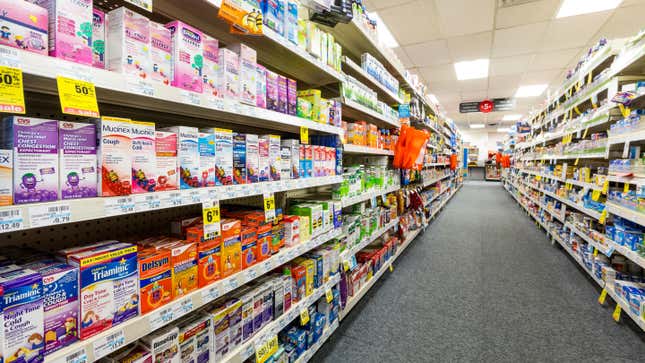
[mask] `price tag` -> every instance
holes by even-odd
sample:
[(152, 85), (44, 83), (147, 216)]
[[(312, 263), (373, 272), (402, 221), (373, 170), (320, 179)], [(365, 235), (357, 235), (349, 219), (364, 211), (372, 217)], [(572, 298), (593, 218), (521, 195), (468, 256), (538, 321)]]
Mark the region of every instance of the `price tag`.
[(389, 271), (392, 272), (393, 272), (393, 266), (391, 263), (389, 266)]
[(265, 217), (266, 221), (272, 221), (276, 218), (275, 211), (275, 198), (274, 193), (264, 193), (263, 195), (264, 201), (264, 205)]
[(301, 126), (300, 129), (300, 140), (301, 144), (309, 144), (309, 132), (307, 127)]
[(238, 286), (238, 282), (236, 277), (234, 275), (228, 282), (229, 288), (232, 290), (236, 289)]
[(612, 315), (612, 318), (615, 320), (613, 321), (619, 322), (622, 309), (620, 305), (618, 304), (617, 304), (615, 309)]
[(601, 193), (599, 190), (593, 190), (592, 193), (592, 200), (594, 201), (598, 201), (600, 197)]
[(173, 310), (173, 315), (175, 319), (176, 319), (191, 312), (193, 309), (193, 302), (191, 297), (187, 297), (180, 301), (175, 303), (172, 308)]
[(56, 360), (55, 362), (58, 363), (86, 363), (88, 362), (87, 355), (85, 348), (83, 347), (78, 350), (67, 355), (61, 359)]
[(201, 202), (201, 191), (199, 190), (191, 190), (187, 192), (184, 192), (182, 196), (183, 198), (182, 200), (183, 204), (197, 204)]
[(607, 209), (604, 209), (601, 214), (599, 218), (599, 223), (601, 224), (605, 224), (605, 222), (607, 215)]
[(327, 289), (325, 292), (325, 295), (327, 303), (331, 303), (333, 299), (333, 294), (331, 289)]
[(0, 45), (0, 66), (5, 66), (13, 68), (21, 68), (21, 57), (18, 49)]
[(278, 347), (278, 339), (277, 335), (274, 335), (265, 341), (260, 340), (256, 345), (255, 351), (256, 359), (256, 363), (264, 363), (277, 351)]
[(602, 191), (603, 194), (607, 194), (608, 193), (609, 185), (609, 180), (605, 180), (603, 184)]
[(596, 257), (597, 257), (598, 253), (598, 249), (596, 248), (594, 248), (593, 256)]
[(605, 303), (606, 298), (607, 294), (607, 290), (603, 289), (598, 299), (598, 303), (602, 305), (603, 304)]
[(202, 302), (205, 303), (217, 299), (220, 295), (219, 288), (218, 290), (217, 286), (213, 286), (213, 287), (208, 288), (202, 292)]
[(221, 234), (220, 215), (220, 208), (219, 201), (210, 199), (203, 202), (202, 203), (203, 227), (204, 231), (204, 239), (208, 240), (213, 239), (217, 237)]
[(300, 311), (300, 324), (303, 325), (307, 324), (308, 323), (310, 319), (308, 310), (307, 306)]
[(199, 106), (201, 104), (200, 95), (191, 91), (183, 90), (182, 89), (181, 94), (184, 102), (187, 103)]
[(17, 208), (16, 209), (12, 209), (0, 211), (0, 233), (4, 233), (19, 230), (23, 228), (23, 218), (21, 209)]
[(94, 356), (95, 360), (101, 358), (119, 349), (125, 345), (125, 336), (123, 330), (120, 330), (114, 333), (98, 339), (93, 343)]
[(92, 117), (100, 117), (96, 95), (95, 87), (93, 83), (76, 79), (58, 76), (57, 81), (59, 97), (63, 113), (81, 116)]
[(107, 216), (117, 215), (131, 213), (135, 212), (135, 204), (134, 197), (130, 196), (125, 196), (121, 197), (106, 198), (104, 201), (104, 209)]
[(169, 307), (161, 308), (157, 310), (152, 312), (149, 316), (149, 322), (151, 331), (158, 329), (166, 325), (173, 320), (174, 320), (173, 315), (173, 306)]
[(183, 205), (182, 200), (182, 193), (180, 192), (173, 192), (171, 193), (163, 193), (161, 201), (161, 205), (165, 207), (175, 207)]
[(578, 165), (578, 163), (579, 159), (577, 158), (576, 157), (574, 164), (574, 165)]
[(160, 208), (161, 204), (160, 196), (155, 193), (148, 193), (146, 194), (137, 195), (134, 197), (135, 203), (135, 211), (139, 212), (152, 210)]
[(23, 84), (22, 69), (4, 66), (0, 66), (0, 112), (20, 114), (25, 114), (25, 106)]
[(30, 227), (37, 227), (61, 224), (71, 222), (71, 206), (67, 203), (59, 203), (57, 204), (50, 204), (33, 206), (29, 208), (30, 222)]
[(627, 194), (628, 193), (629, 193), (630, 188), (628, 183), (624, 183), (624, 186), (623, 193)]
[(131, 79), (127, 81), (127, 88), (130, 92), (150, 97), (154, 97), (155, 93), (154, 86), (149, 82), (139, 79)]

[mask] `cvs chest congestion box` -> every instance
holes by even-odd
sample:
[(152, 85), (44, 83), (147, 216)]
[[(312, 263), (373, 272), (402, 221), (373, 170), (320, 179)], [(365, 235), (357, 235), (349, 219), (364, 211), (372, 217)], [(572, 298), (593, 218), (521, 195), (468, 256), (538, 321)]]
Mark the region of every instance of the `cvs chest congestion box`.
[(149, 349), (152, 356), (152, 362), (159, 363), (181, 363), (182, 361), (179, 352), (179, 331), (178, 327), (167, 327), (154, 332), (154, 333), (148, 335), (141, 339), (142, 343)]
[(233, 180), (234, 184), (247, 184), (246, 154), (246, 134), (234, 133), (233, 136)]
[(113, 243), (68, 256), (69, 264), (79, 269), (80, 332), (78, 337), (82, 340), (90, 337), (137, 316), (139, 312), (139, 285), (137, 259), (137, 246), (127, 243)]
[[(13, 151), (6, 149), (0, 149), (0, 206), (6, 206), (14, 204), (13, 203)], [(2, 264), (0, 261), (0, 265)]]
[(99, 196), (110, 196), (129, 195), (131, 191), (132, 140), (131, 125), (131, 121), (127, 119), (104, 117), (96, 122), (97, 128), (98, 150), (99, 191), (98, 192)]
[(13, 116), (4, 119), (3, 130), (3, 142), (7, 148), (13, 148), (13, 198), (15, 204), (50, 201), (58, 199), (58, 125), (57, 121), (42, 119)]
[(222, 241), (221, 264), (221, 275), (223, 279), (241, 270), (241, 242), (240, 238), (241, 228), (241, 224), (239, 220), (231, 219), (222, 219), (221, 224)]
[(177, 144), (177, 133), (173, 132), (159, 131), (155, 131), (155, 137), (156, 159), (157, 181), (156, 190), (159, 191), (174, 190), (178, 189)]
[(256, 106), (262, 108), (267, 108), (266, 91), (266, 68), (258, 64), (256, 66)]
[(215, 185), (233, 185), (233, 130), (217, 128), (213, 129), (215, 138)]
[(139, 278), (139, 287), (141, 299), (141, 314), (145, 314), (168, 303), (172, 300), (172, 264), (170, 251), (166, 250), (159, 250), (152, 248), (148, 248), (138, 252)]
[(181, 126), (175, 126), (163, 130), (176, 133), (178, 137), (177, 142), (177, 160), (179, 168), (179, 181), (180, 189), (189, 189), (199, 187), (199, 166), (200, 166), (198, 145), (199, 139), (199, 133), (198, 128)]
[(265, 140), (268, 144), (269, 179), (269, 180), (273, 181), (277, 181), (281, 179), (281, 165), (280, 152), (281, 144), (279, 135), (264, 135), (260, 137), (261, 140)]
[(220, 73), (219, 78), (223, 83), (223, 88), (219, 90), (223, 93), (224, 99), (228, 102), (240, 101), (240, 63), (238, 54), (227, 48), (221, 48), (219, 51), (219, 69)]
[(29, 267), (42, 275), (43, 289), (44, 326), (45, 356), (73, 343), (78, 340), (78, 311), (79, 307), (78, 294), (78, 269), (63, 263), (51, 263), (43, 266), (37, 269), (33, 267)]
[(92, 65), (92, 18), (93, 4), (92, 0), (36, 0), (32, 2), (47, 9), (49, 18), (49, 55), (74, 62), (88, 65)]
[(257, 54), (254, 49), (242, 43), (238, 43), (227, 46), (229, 49), (238, 54), (239, 64), (239, 71), (240, 95), (239, 99), (241, 103), (256, 106), (256, 100), (257, 86), (256, 82), (257, 70)]
[(171, 77), (173, 86), (202, 94), (203, 88), (202, 72), (203, 66), (203, 34), (198, 30), (180, 21), (174, 21), (164, 25), (171, 31), (172, 47), (172, 58)]
[(0, 275), (0, 289), (3, 293), (2, 298), (2, 312), (0, 316), (1, 329), (0, 350), (5, 362), (28, 363), (34, 363), (43, 362), (44, 356), (44, 332), (43, 328), (44, 316), (42, 293), (42, 275), (30, 269), (19, 269)]
[(203, 37), (203, 69), (202, 73), (203, 87), (203, 92), (216, 99), (222, 99), (223, 95), (221, 91), (222, 83), (220, 79), (221, 73), (219, 70), (219, 40), (204, 34)]
[(150, 79), (162, 83), (169, 86), (171, 82), (172, 52), (172, 43), (170, 30), (165, 27), (161, 24), (150, 21), (150, 58), (151, 68)]
[(108, 54), (108, 69), (114, 71), (139, 77), (146, 79), (150, 74), (150, 23), (149, 19), (124, 7), (121, 7), (108, 12), (108, 49), (110, 50)]
[(33, 52), (45, 55), (48, 53), (48, 17), (47, 10), (40, 6), (29, 3), (25, 1), (5, 0), (0, 0), (0, 9), (2, 9), (2, 15), (0, 18), (0, 44)]
[(93, 8), (92, 27), (92, 65), (97, 68), (106, 69), (106, 14), (99, 9)]
[(199, 138), (198, 145), (200, 157), (200, 170), (199, 187), (210, 187), (215, 186), (215, 165), (216, 161), (215, 154), (215, 135), (211, 132), (199, 132)]
[(139, 193), (152, 192), (156, 191), (157, 172), (156, 155), (156, 148), (155, 143), (156, 139), (155, 132), (155, 124), (150, 122), (131, 121), (132, 148), (132, 193)]
[(270, 181), (270, 172), (269, 165), (270, 167), (269, 152), (269, 139), (260, 137), (258, 140), (258, 175), (258, 182)]
[(59, 128), (58, 132), (59, 140), (59, 173), (60, 199), (71, 199), (93, 197), (97, 197), (97, 191), (98, 173), (96, 168), (97, 164), (96, 125), (65, 121), (58, 121)]

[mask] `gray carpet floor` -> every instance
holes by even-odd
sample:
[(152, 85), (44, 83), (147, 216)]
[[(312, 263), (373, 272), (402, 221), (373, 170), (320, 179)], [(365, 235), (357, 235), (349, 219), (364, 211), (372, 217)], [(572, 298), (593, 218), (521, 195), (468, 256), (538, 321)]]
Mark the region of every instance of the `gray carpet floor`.
[(645, 337), (626, 315), (618, 325), (612, 319), (611, 297), (606, 307), (597, 303), (599, 288), (559, 245), (553, 245), (499, 183), (474, 183), (465, 185), (432, 223), (425, 233), (420, 235), (397, 260), (393, 273), (387, 272), (364, 297), (315, 356), (313, 362), (572, 362), (643, 362), (645, 358)]

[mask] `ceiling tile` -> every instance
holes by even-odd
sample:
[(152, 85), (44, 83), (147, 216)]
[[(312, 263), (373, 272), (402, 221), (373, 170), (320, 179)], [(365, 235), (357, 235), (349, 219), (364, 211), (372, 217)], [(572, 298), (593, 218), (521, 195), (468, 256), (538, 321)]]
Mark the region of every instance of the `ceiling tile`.
[(501, 57), (508, 56), (531, 53), (542, 44), (543, 37), (549, 23), (543, 22), (503, 29), (495, 30), (492, 54), (493, 57)]
[(449, 64), (440, 65), (432, 67), (419, 68), (419, 72), (421, 76), (425, 78), (428, 82), (455, 81), (457, 80), (453, 64), (449, 63)]
[(461, 102), (477, 101), (481, 101), (485, 99), (486, 99), (487, 92), (486, 90), (483, 90), (479, 91), (469, 91), (461, 92)]
[(554, 69), (560, 69), (567, 66), (578, 53), (582, 51), (582, 48), (573, 48), (569, 49), (547, 52), (537, 53), (529, 66), (528, 70), (532, 71)]
[(418, 0), (416, 1), (408, 2), (400, 6), (390, 7), (378, 12), (381, 18), (386, 24), (400, 45), (406, 45), (424, 42), (429, 40), (438, 39), (440, 35), (436, 12), (431, 2), (427, 1)]
[(564, 49), (585, 46), (600, 28), (610, 17), (612, 11), (605, 11), (596, 13), (581, 15), (558, 19), (552, 21), (547, 29), (542, 46), (542, 50), (551, 50)]
[(482, 58), (490, 58), (490, 49), (492, 42), (492, 31), (482, 33), (464, 36), (455, 37), (447, 39), (447, 44), (454, 62), (465, 60), (470, 60)]
[[(601, 28), (595, 37), (604, 37), (608, 39), (612, 39), (630, 37), (638, 33), (639, 30), (643, 28), (643, 14), (645, 14), (645, 0), (641, 0), (642, 5), (620, 8), (615, 11), (612, 16)], [(594, 42), (598, 39), (592, 39), (590, 41)]]
[(459, 81), (457, 82), (459, 86), (459, 90), (462, 92), (477, 91), (486, 90), (488, 86), (488, 78), (484, 78), (482, 79), (465, 80)]
[(439, 94), (443, 92), (460, 92), (460, 87), (459, 82), (451, 81), (446, 81), (432, 82), (428, 81), (428, 86), (431, 93)]
[(621, 3), (621, 7), (625, 7), (637, 5), (641, 4), (645, 4), (645, 0), (625, 0)]
[(515, 6), (502, 8), (498, 8), (495, 20), (496, 29), (512, 27), (524, 24), (528, 24), (547, 21), (553, 18), (557, 11), (560, 0), (541, 0)]
[(419, 67), (424, 67), (437, 65), (451, 63), (451, 59), (446, 40), (442, 39), (440, 40), (430, 41), (413, 45), (405, 46), (404, 49), (406, 53), (409, 57), (412, 63)]
[(401, 5), (411, 1), (409, 0), (363, 0), (364, 5), (368, 11), (374, 11), (382, 9)]
[(393, 49), (395, 53), (404, 66), (406, 68), (410, 68), (414, 67), (414, 64), (413, 64), (411, 59), (407, 54), (403, 48), (399, 47)]
[(547, 70), (527, 72), (523, 74), (520, 81), (520, 85), (545, 84), (543, 83), (549, 84), (554, 80), (562, 73), (562, 69), (555, 69), (551, 70)]
[(526, 71), (533, 57), (531, 53), (526, 55), (521, 55), (510, 57), (495, 58), (491, 59), (490, 64), (490, 75), (494, 76), (516, 74), (522, 73)]
[(512, 86), (514, 87), (502, 88), (497, 88), (489, 87), (487, 94), (488, 98), (492, 99), (493, 98), (507, 98), (513, 97), (517, 89), (517, 85)]
[(493, 24), (495, 4), (496, 0), (435, 0), (439, 18), (440, 29), (443, 36), (448, 37), (489, 31), (493, 29)]
[[(488, 87), (490, 89), (506, 89), (517, 88), (521, 78), (521, 74), (510, 74), (512, 75), (494, 76), (490, 77)], [(507, 95), (506, 97), (511, 96)]]

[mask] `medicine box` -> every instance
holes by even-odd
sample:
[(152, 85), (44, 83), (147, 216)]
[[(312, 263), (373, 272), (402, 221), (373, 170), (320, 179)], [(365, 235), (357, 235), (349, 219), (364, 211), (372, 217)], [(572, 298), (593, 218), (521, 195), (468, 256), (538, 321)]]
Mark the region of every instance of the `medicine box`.
[(150, 61), (151, 65), (150, 74), (150, 79), (166, 85), (171, 85), (172, 54), (172, 38), (170, 30), (161, 24), (150, 21)]
[(256, 106), (256, 101), (257, 85), (256, 81), (257, 71), (257, 54), (254, 49), (242, 43), (235, 43), (226, 47), (237, 54), (239, 62), (239, 101), (252, 106)]
[(32, 0), (31, 2), (41, 6), (48, 10), (49, 32), (48, 30), (49, 44), (49, 55), (59, 58), (74, 62), (88, 65), (92, 65), (92, 52), (91, 48), (92, 30), (92, 0)]
[(105, 13), (97, 8), (93, 8), (92, 33), (92, 65), (97, 68), (104, 69), (106, 68), (106, 51), (107, 47), (106, 42), (106, 23), (107, 17)]
[(131, 191), (132, 140), (131, 121), (127, 119), (102, 117), (104, 118), (96, 121), (98, 145), (99, 189), (98, 196), (110, 196), (129, 195)]
[(122, 73), (143, 79), (150, 77), (151, 70), (150, 61), (150, 22), (148, 18), (124, 7), (120, 7), (109, 12), (108, 15), (107, 41), (108, 45), (108, 59), (107, 66), (109, 70)]
[(177, 142), (178, 138), (176, 132), (159, 131), (155, 131), (155, 139), (157, 174), (156, 190), (158, 191), (177, 190), (179, 181), (178, 176), (177, 154), (178, 156)]
[(131, 121), (132, 148), (132, 193), (143, 193), (156, 191), (157, 173), (155, 124), (151, 122), (147, 122)]
[(189, 189), (199, 187), (199, 168), (200, 166), (198, 144), (199, 140), (199, 133), (198, 128), (182, 126), (174, 126), (161, 130), (165, 131), (177, 133), (177, 160), (179, 171), (180, 189)]
[(170, 30), (172, 43), (171, 84), (176, 87), (193, 92), (202, 93), (203, 89), (203, 81), (201, 76), (203, 64), (203, 34), (198, 30), (180, 21), (173, 21), (164, 26)]
[(59, 155), (59, 181), (60, 199), (70, 199), (96, 197), (98, 177), (97, 166), (96, 125), (66, 121), (58, 121)]
[(48, 11), (41, 6), (35, 5), (26, 1), (4, 0), (0, 0), (0, 7), (3, 12), (2, 17), (0, 17), (0, 45), (21, 49), (44, 55), (48, 55)]

